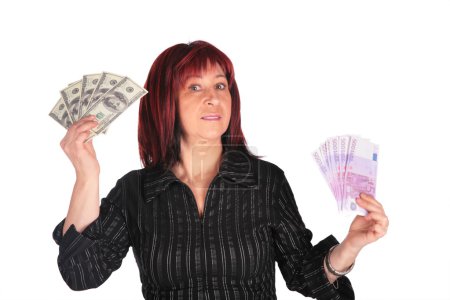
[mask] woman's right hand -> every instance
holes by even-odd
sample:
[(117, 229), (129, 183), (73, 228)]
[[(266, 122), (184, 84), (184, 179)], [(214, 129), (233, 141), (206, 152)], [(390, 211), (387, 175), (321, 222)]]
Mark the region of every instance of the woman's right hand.
[(92, 142), (92, 139), (85, 143), (84, 142), (90, 134), (90, 130), (96, 127), (98, 124), (94, 115), (90, 115), (81, 119), (76, 122), (68, 129), (66, 134), (59, 144), (72, 163), (76, 171), (77, 177), (82, 176), (80, 177), (99, 176), (100, 168)]

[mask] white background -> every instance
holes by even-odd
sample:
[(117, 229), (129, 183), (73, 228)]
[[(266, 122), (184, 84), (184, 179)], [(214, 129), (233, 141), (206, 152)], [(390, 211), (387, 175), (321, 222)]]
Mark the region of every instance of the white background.
[[(449, 141), (450, 51), (450, 1), (256, 1), (252, 2), (216, 1), (30, 1), (3, 3), (0, 12), (1, 44), (0, 48), (2, 108), (1, 126), (0, 299), (109, 299), (142, 299), (138, 270), (131, 249), (120, 268), (98, 289), (80, 292), (71, 291), (62, 280), (56, 264), (58, 249), (51, 236), (54, 227), (66, 215), (75, 178), (73, 167), (58, 144), (66, 131), (48, 116), (62, 88), (86, 74), (108, 71), (129, 76), (142, 86), (157, 54), (174, 44), (202, 39), (210, 42), (226, 53), (234, 63), (242, 101), (242, 126), (249, 145), (285, 171), (306, 224), (314, 233), (314, 244), (332, 233), (341, 241), (345, 236), (352, 218), (339, 215), (333, 197), (310, 154), (328, 137), (344, 134), (358, 134), (380, 145), (377, 196), (384, 206), (391, 223), (387, 236), (363, 249), (350, 276), (358, 299), (450, 299), (448, 293), (450, 258), (448, 253), (450, 145)], [(138, 104), (134, 104), (111, 127), (107, 135), (96, 137), (94, 143), (101, 166), (101, 197), (105, 196), (117, 179), (130, 170), (141, 168), (137, 145)], [(302, 295), (288, 290), (277, 267), (276, 288), (279, 299), (302, 299)]]

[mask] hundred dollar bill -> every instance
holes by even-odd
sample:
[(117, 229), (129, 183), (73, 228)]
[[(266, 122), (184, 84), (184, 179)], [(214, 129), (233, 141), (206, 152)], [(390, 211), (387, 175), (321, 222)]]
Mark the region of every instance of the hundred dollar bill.
[(86, 111), (90, 109), (91, 107), (96, 105), (99, 99), (108, 91), (119, 83), (124, 81), (125, 77), (111, 73), (106, 72), (102, 72), (94, 91), (92, 93), (91, 98), (90, 96), (88, 107)]
[[(94, 74), (84, 75), (82, 80), (81, 95), (81, 100), (79, 104), (79, 115), (82, 117), (87, 110), (89, 105), (89, 101), (93, 93), (96, 88), (102, 74), (98, 73), (99, 74)], [(105, 134), (107, 132), (108, 128), (106, 128), (101, 132)]]
[(64, 89), (60, 92), (64, 102), (68, 110), (70, 116), (73, 122), (77, 121), (79, 118), (79, 105), (81, 93), (81, 80), (78, 81), (70, 85)]
[(98, 73), (100, 74), (94, 74), (84, 75), (82, 80), (81, 93), (81, 99), (79, 108), (80, 116), (83, 116), (86, 111), (87, 111), (89, 103), (89, 101), (97, 85), (102, 74)]
[(72, 120), (62, 97), (61, 97), (53, 108), (49, 114), (51, 117), (65, 128), (67, 129), (73, 124), (73, 120)]
[(147, 91), (130, 79), (126, 77), (108, 91), (104, 93), (102, 97), (98, 99), (94, 105), (89, 108), (85, 115), (95, 115), (96, 119), (99, 123), (95, 128), (91, 129), (91, 133), (85, 141), (86, 142), (102, 131), (108, 126), (125, 110), (138, 99), (147, 94)]

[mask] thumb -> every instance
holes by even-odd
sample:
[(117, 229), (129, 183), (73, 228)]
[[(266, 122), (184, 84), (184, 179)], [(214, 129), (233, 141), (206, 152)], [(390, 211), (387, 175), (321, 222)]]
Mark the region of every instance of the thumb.
[(86, 147), (90, 154), (91, 153), (93, 155), (95, 155), (95, 152), (93, 144), (93, 139), (89, 140), (89, 141), (85, 143)]

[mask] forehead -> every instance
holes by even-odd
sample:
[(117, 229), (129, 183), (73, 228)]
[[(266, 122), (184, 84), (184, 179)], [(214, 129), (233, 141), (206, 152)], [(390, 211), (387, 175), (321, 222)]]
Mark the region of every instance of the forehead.
[(184, 85), (188, 79), (193, 78), (199, 78), (212, 75), (212, 76), (221, 75), (226, 76), (226, 69), (222, 68), (222, 64), (220, 61), (210, 58), (200, 57), (200, 56), (193, 59), (186, 63), (183, 67), (178, 70), (178, 79), (176, 80), (179, 84)]
[(217, 64), (209, 64), (203, 68), (193, 69), (188, 72), (186, 72), (182, 76), (184, 80), (183, 81), (187, 80), (191, 78), (200, 78), (206, 76), (208, 76), (225, 77), (225, 73), (221, 66), (220, 65), (216, 63)]

